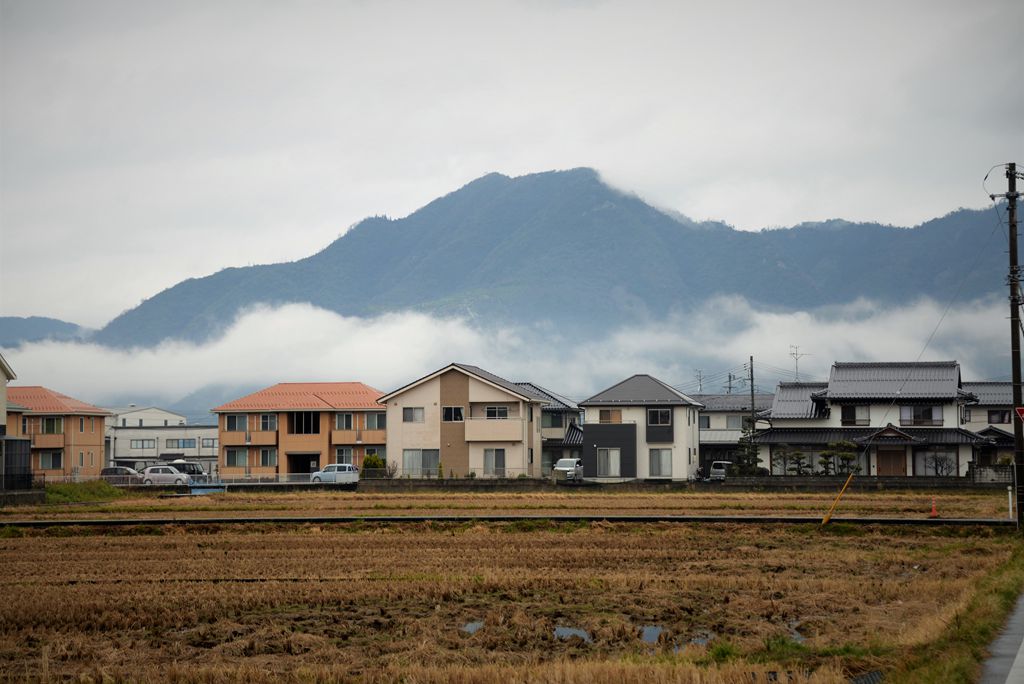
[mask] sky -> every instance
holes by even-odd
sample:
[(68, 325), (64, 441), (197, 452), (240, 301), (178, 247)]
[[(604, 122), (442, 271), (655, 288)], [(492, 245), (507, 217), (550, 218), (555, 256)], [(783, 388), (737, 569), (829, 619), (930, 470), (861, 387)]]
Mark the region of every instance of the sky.
[[(511, 175), (582, 166), (595, 167), (609, 183), (696, 219), (720, 219), (746, 231), (837, 217), (910, 226), (959, 208), (989, 205), (980, 180), (994, 163), (1024, 159), (1024, 59), (1018, 45), (1024, 6), (1019, 0), (862, 2), (514, 1), (193, 2), (0, 0), (0, 315), (48, 315), (94, 328), (174, 283), (227, 267), (297, 259), (315, 252), (369, 215), (402, 216), (492, 170)], [(989, 192), (1005, 191), (1003, 178), (989, 180)]]

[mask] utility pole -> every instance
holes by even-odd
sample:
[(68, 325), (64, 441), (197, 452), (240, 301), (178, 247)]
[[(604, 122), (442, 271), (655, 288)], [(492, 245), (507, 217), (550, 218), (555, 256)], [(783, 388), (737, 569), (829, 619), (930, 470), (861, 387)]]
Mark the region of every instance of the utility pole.
[(799, 371), (799, 359), (809, 354), (806, 353), (802, 354), (799, 351), (799, 345), (790, 345), (790, 351), (789, 355), (794, 358), (795, 368), (795, 382), (800, 382)]
[(732, 394), (733, 385), (733, 381), (735, 377), (733, 373), (729, 372), (728, 375), (726, 389), (728, 394)]
[[(1022, 389), (1020, 345), (1020, 308), (1021, 304), (1020, 283), (1020, 275), (1018, 263), (1017, 228), (1017, 207), (1018, 195), (1016, 185), (1018, 175), (1015, 162), (1011, 162), (1006, 165), (1006, 176), (1008, 184), (1008, 192), (1001, 196), (1006, 198), (1008, 204), (1009, 270), (1007, 280), (1010, 289), (1012, 393), (1013, 404), (1015, 409), (1022, 406)], [(1024, 423), (1019, 415), (1014, 421), (1014, 472), (1017, 500), (1017, 524), (1019, 530), (1024, 524), (1024, 508), (1020, 504), (1024, 490)], [(993, 200), (1000, 195), (989, 195)]]
[(749, 358), (749, 374), (750, 396), (750, 428), (753, 433), (756, 422), (755, 396), (754, 375), (754, 366), (753, 357), (752, 354)]

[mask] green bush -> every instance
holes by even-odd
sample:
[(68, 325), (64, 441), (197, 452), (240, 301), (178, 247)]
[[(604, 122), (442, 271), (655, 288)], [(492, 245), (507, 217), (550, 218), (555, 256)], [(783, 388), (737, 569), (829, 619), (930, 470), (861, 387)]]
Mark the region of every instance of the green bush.
[(386, 468), (386, 464), (383, 458), (376, 454), (367, 454), (363, 460), (363, 470), (382, 470)]

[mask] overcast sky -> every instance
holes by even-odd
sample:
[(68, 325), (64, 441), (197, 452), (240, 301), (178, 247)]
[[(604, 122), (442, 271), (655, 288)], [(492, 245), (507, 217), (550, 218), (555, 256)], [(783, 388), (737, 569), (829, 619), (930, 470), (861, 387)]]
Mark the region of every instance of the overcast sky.
[[(994, 163), (1024, 159), (1024, 53), (1020, 48), (1024, 3), (1018, 0), (831, 2), (466, 1), (462, 2), (193, 2), (0, 0), (0, 315), (48, 315), (95, 327), (175, 282), (230, 266), (293, 259), (315, 252), (368, 214), (401, 216), (491, 170), (516, 175), (558, 168), (593, 166), (611, 183), (695, 218), (719, 218), (745, 230), (836, 217), (912, 225), (962, 206), (987, 206), (980, 179)], [(1006, 190), (998, 177), (989, 188)]]

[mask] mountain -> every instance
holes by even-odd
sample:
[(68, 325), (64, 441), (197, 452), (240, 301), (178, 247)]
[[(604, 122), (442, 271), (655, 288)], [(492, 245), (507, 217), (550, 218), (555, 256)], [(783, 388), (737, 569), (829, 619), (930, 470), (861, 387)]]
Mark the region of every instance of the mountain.
[(85, 338), (92, 332), (76, 324), (52, 318), (40, 317), (0, 317), (0, 347), (11, 348), (18, 347), (23, 343), (47, 340), (68, 340)]
[(999, 241), (992, 238), (992, 213), (962, 209), (912, 229), (837, 220), (758, 232), (737, 231), (721, 223), (697, 222), (653, 208), (637, 197), (607, 186), (592, 169), (576, 169), (515, 177), (491, 173), (401, 219), (367, 218), (318, 254), (294, 262), (229, 269), (172, 286), (114, 319), (92, 339), (113, 346), (149, 346), (166, 339), (207, 340), (224, 330), (242, 308), (257, 303), (307, 302), (342, 314), (363, 316), (404, 309), (470, 317), (482, 322), (528, 324), (546, 320), (565, 330), (586, 334), (690, 309), (717, 294), (740, 294), (759, 306), (777, 309), (803, 309), (866, 298), (883, 303), (903, 303), (925, 296), (943, 300), (955, 293), (962, 302), (1002, 290), (1005, 254)]

